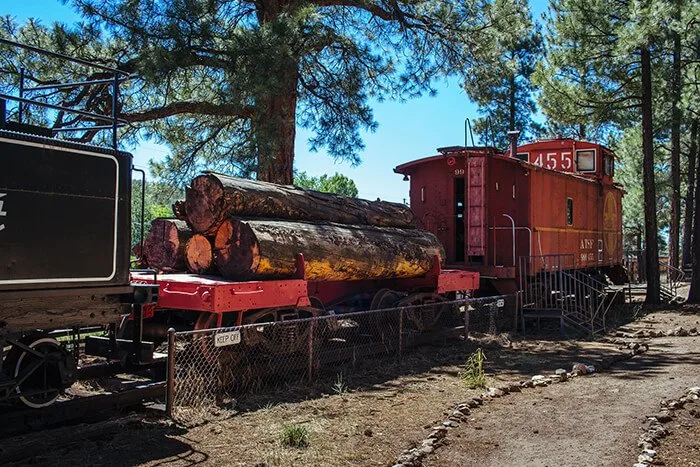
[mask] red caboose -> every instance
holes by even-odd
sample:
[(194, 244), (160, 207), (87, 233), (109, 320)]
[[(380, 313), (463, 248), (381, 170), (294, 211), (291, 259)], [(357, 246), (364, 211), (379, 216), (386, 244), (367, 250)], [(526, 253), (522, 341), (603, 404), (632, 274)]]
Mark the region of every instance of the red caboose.
[[(621, 199), (623, 194), (621, 186), (613, 182), (615, 155), (602, 145), (570, 139), (558, 138), (528, 143), (505, 153), (489, 147), (451, 147), (438, 149), (439, 155), (413, 161), (397, 166), (394, 171), (410, 178), (410, 196), (411, 206), (423, 228), (434, 233), (445, 246), (448, 267), (478, 271), (502, 293), (515, 291), (519, 258), (565, 254), (574, 256), (573, 268), (596, 274), (603, 273), (616, 283), (622, 283), (626, 279), (622, 265)], [(535, 274), (542, 263), (533, 261)]]

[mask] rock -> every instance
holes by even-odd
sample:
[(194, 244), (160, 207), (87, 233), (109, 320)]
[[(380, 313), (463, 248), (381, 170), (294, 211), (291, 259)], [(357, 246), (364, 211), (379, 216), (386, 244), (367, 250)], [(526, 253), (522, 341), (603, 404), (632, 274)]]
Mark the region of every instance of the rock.
[(466, 403), (470, 408), (475, 408), (479, 406), (480, 405), (479, 403), (472, 399)]
[(507, 384), (502, 384), (496, 387), (496, 388), (501, 391), (505, 394), (508, 394), (510, 391), (509, 385)]
[(428, 435), (428, 438), (441, 439), (445, 437), (446, 435), (447, 429), (443, 426), (436, 426), (438, 427), (433, 427), (433, 431)]
[(546, 377), (542, 375), (536, 375), (532, 377), (531, 380), (533, 382), (541, 381), (546, 379)]
[(494, 388), (488, 388), (487, 393), (488, 397), (501, 397), (505, 395), (506, 393), (501, 390), (502, 389)]
[(673, 419), (670, 415), (670, 414), (662, 412), (663, 413), (659, 413), (647, 416), (647, 418), (657, 420), (658, 422), (665, 423), (669, 422)]
[(509, 384), (509, 391), (512, 392), (521, 392), (521, 388), (520, 383), (516, 382)]
[(419, 451), (422, 455), (427, 455), (433, 452), (434, 450), (435, 449), (431, 446), (424, 446), (420, 448)]
[(460, 412), (463, 415), (469, 415), (470, 413), (470, 409), (468, 405), (466, 404), (461, 404), (457, 406), (456, 410)]
[(459, 426), (459, 425), (456, 421), (452, 420), (447, 420), (443, 422), (443, 426), (450, 428), (455, 428)]
[(698, 330), (697, 327), (693, 327), (688, 330), (688, 334), (693, 336), (698, 334)]
[(364, 435), (370, 437), (373, 435), (373, 430), (369, 427), (364, 430)]
[(653, 462), (654, 458), (644, 454), (640, 454), (637, 459), (639, 463), (646, 464)]
[(586, 366), (587, 370), (587, 374), (592, 374), (596, 372), (596, 369), (594, 365), (588, 365)]
[(668, 407), (673, 410), (679, 409), (684, 407), (685, 404), (684, 401), (680, 400), (673, 400), (668, 403)]
[(642, 453), (650, 457), (656, 457), (657, 453), (655, 450), (651, 449), (644, 449)]
[(700, 397), (700, 386), (696, 387), (692, 387), (688, 389), (687, 394), (691, 395), (695, 395)]
[(430, 438), (423, 440), (421, 443), (422, 446), (434, 446), (436, 443), (437, 445), (437, 439), (433, 438)]
[(526, 380), (528, 381), (521, 381), (520, 384), (521, 388), (532, 388), (534, 385), (532, 381), (530, 380)]
[(552, 375), (550, 379), (551, 379), (553, 383), (559, 383), (563, 381), (560, 375)]
[(585, 364), (581, 363), (574, 363), (573, 367), (572, 368), (572, 373), (575, 375), (586, 375), (588, 372), (587, 366)]
[(563, 377), (564, 379), (567, 375), (567, 371), (566, 370), (562, 368), (559, 368), (555, 370), (555, 374)]

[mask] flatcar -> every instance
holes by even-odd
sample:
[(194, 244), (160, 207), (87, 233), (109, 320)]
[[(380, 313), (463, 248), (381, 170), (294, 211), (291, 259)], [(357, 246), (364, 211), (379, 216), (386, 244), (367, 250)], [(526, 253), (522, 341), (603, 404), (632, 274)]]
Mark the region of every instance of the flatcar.
[(569, 267), (597, 277), (604, 275), (617, 284), (626, 283), (626, 276), (622, 263), (622, 187), (614, 181), (614, 153), (600, 144), (559, 137), (553, 139), (536, 141), (518, 146), (515, 141), (506, 152), (490, 147), (447, 147), (438, 149), (437, 155), (401, 164), (394, 170), (409, 180), (411, 206), (422, 227), (438, 236), (446, 249), (447, 267), (480, 272), (484, 287), (491, 287), (502, 293), (517, 292), (521, 258), (526, 260), (526, 274), (535, 275), (547, 266), (545, 261), (531, 261), (534, 257), (545, 258), (557, 255), (572, 255)]

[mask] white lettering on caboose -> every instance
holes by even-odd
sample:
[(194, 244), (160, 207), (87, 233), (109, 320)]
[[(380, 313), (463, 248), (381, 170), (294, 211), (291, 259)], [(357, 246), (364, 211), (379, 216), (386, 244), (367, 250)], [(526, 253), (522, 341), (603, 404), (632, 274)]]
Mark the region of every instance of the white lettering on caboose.
[[(4, 202), (1, 198), (5, 197), (7, 193), (0, 193), (0, 217), (5, 217), (7, 216), (7, 212), (3, 210)], [(0, 231), (4, 230), (5, 228), (5, 224), (3, 223), (1, 224), (0, 225)]]

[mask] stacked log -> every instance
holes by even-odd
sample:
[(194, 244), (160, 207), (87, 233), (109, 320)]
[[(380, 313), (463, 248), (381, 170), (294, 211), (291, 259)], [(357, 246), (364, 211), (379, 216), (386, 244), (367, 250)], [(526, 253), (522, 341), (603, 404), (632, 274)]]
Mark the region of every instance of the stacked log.
[(160, 271), (181, 271), (185, 269), (185, 251), (186, 245), (192, 236), (192, 232), (184, 221), (176, 219), (159, 218), (152, 221), (151, 228), (148, 235), (145, 240), (143, 247), (144, 258), (148, 266)]
[(416, 219), (410, 208), (402, 204), (380, 201), (371, 201), (270, 183), (249, 180), (212, 173), (208, 173), (195, 178), (186, 190), (185, 208), (187, 220), (195, 232), (213, 235), (224, 220), (230, 217), (285, 219), (295, 221), (316, 221), (355, 225), (365, 225), (385, 227), (416, 228)]
[(426, 274), (434, 264), (435, 257), (444, 258), (442, 247), (434, 235), (416, 228), (416, 220), (410, 208), (402, 204), (379, 201), (370, 201), (210, 173), (195, 178), (186, 191), (186, 200), (174, 203), (173, 210), (178, 219), (159, 219), (155, 221), (144, 247), (148, 264), (156, 269), (170, 271), (178, 270), (201, 274), (219, 274), (230, 280), (281, 279), (295, 277), (298, 254), (303, 254), (305, 277), (310, 280), (343, 281), (418, 277)]
[(217, 230), (214, 242), (214, 253), (217, 269), (225, 278), (238, 279), (288, 278), (295, 274), (297, 254), (304, 255), (306, 279), (337, 281), (417, 277), (426, 274), (430, 269), (436, 256), (443, 256), (440, 243), (431, 233), (416, 229), (402, 229), (386, 227), (344, 225), (333, 223), (316, 223), (273, 220), (231, 218), (224, 221)]

